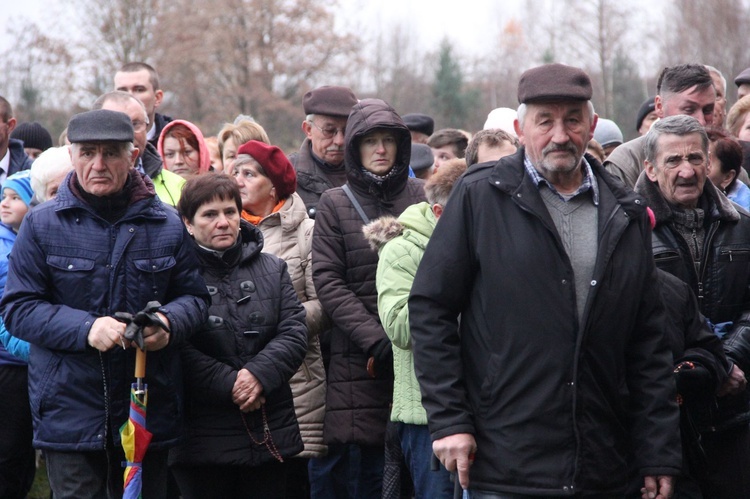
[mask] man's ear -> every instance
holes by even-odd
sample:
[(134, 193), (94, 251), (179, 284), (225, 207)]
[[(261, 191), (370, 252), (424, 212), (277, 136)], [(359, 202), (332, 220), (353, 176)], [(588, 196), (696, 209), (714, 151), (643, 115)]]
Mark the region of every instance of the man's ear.
[(135, 165), (139, 156), (140, 152), (140, 151), (137, 147), (135, 148), (134, 148), (131, 154), (131, 167), (135, 167)]
[(661, 96), (656, 94), (654, 104), (655, 102), (655, 109), (654, 109), (656, 113), (658, 118), (663, 118), (664, 116), (663, 102)]
[(437, 203), (433, 205), (432, 204), (431, 209), (436, 219), (439, 219), (442, 214), (444, 209), (442, 205)]
[(519, 120), (518, 119), (514, 119), (514, 129), (518, 138), (519, 144), (524, 145), (523, 134), (523, 132), (520, 126)]
[(311, 139), (311, 135), (312, 125), (306, 120), (305, 119), (302, 123), (301, 127), (303, 132), (308, 139)]
[(159, 89), (155, 91), (154, 109), (156, 109), (159, 107), (163, 100), (164, 95), (163, 90)]
[(590, 129), (590, 133), (589, 140), (593, 139), (595, 130), (598, 122), (598, 115), (594, 112), (592, 119), (592, 123)]
[(644, 169), (646, 172), (647, 177), (653, 182), (657, 182), (657, 175), (656, 166), (649, 161), (650, 160), (645, 160), (644, 163)]
[(13, 131), (16, 128), (17, 122), (16, 118), (12, 117), (8, 119), (7, 123), (9, 131), (9, 133)]

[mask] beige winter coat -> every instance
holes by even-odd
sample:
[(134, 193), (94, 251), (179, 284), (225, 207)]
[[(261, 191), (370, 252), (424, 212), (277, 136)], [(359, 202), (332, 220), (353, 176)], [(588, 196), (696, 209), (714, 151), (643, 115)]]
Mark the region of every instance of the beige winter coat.
[(263, 218), (258, 226), (264, 237), (263, 251), (273, 254), (286, 261), (293, 285), (299, 298), (306, 310), (306, 319), (308, 330), (308, 350), (302, 365), (290, 381), (296, 413), (305, 449), (297, 456), (307, 458), (324, 456), (328, 449), (323, 443), (323, 423), (325, 411), (326, 385), (325, 373), (318, 335), (327, 325), (328, 320), (317, 297), (312, 278), (311, 249), (314, 221), (308, 217), (304, 203), (295, 192), (287, 200), (280, 210)]

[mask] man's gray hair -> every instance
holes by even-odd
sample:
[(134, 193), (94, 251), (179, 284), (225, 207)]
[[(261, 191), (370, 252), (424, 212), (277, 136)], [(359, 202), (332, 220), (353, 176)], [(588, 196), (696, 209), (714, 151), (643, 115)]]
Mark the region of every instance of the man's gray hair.
[(653, 124), (649, 132), (646, 134), (645, 145), (646, 160), (653, 164), (658, 153), (658, 140), (663, 135), (671, 135), (684, 136), (697, 133), (701, 136), (703, 153), (707, 154), (708, 150), (709, 140), (704, 127), (695, 118), (685, 115), (676, 115), (658, 120)]
[[(528, 108), (527, 104), (523, 103), (518, 106), (517, 112), (517, 118), (519, 123), (519, 127), (523, 129), (524, 122)], [(589, 118), (592, 119), (595, 113), (595, 110), (592, 101), (587, 101), (587, 107), (589, 114)]]

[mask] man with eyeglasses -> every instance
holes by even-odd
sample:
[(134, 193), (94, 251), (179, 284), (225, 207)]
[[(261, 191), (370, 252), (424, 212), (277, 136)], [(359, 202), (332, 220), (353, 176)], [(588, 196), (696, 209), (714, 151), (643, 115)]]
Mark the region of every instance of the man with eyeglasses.
[(678, 115), (658, 120), (645, 136), (645, 168), (636, 182), (635, 191), (644, 197), (654, 216), (652, 240), (653, 254), (657, 267), (679, 278), (688, 284), (698, 298), (701, 312), (708, 319), (723, 342), (728, 359), (733, 363), (728, 380), (716, 390), (714, 399), (697, 414), (691, 411), (688, 416), (697, 433), (691, 438), (683, 438), (683, 448), (689, 449), (687, 471), (699, 484), (706, 497), (750, 497), (750, 477), (747, 472), (750, 467), (750, 394), (746, 389), (745, 373), (750, 371), (750, 219), (747, 212), (730, 202), (706, 177), (710, 160), (708, 145), (709, 141), (702, 122), (690, 116)]
[(344, 165), (344, 134), (349, 113), (351, 109), (358, 101), (351, 89), (340, 86), (323, 86), (307, 92), (303, 98), (303, 106), (306, 116), (302, 124), (302, 129), (306, 136), (298, 153), (292, 154), (290, 159), (297, 173), (297, 192), (305, 203), (309, 217), (315, 219), (318, 202), (323, 192), (331, 188), (342, 186), (347, 181)]
[(163, 168), (162, 160), (156, 149), (147, 139), (147, 131), (149, 127), (149, 119), (144, 105), (138, 98), (127, 92), (121, 91), (113, 91), (102, 95), (95, 101), (93, 109), (103, 109), (125, 113), (130, 118), (134, 131), (134, 143), (140, 152), (135, 168), (139, 171), (148, 175), (153, 182), (157, 195), (162, 201), (174, 207), (179, 200), (182, 188), (185, 181), (182, 177)]

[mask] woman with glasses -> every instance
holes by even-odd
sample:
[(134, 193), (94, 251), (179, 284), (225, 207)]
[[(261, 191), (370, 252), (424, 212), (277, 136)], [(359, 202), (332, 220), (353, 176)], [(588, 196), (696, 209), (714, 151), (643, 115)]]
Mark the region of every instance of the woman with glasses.
[(193, 124), (184, 120), (174, 120), (165, 126), (159, 138), (157, 147), (164, 164), (164, 168), (171, 172), (179, 175), (186, 179), (210, 171), (211, 162), (209, 150), (205, 142), (202, 132)]
[(323, 442), (323, 424), (326, 392), (325, 373), (319, 339), (320, 333), (328, 327), (326, 318), (316, 294), (312, 278), (311, 252), (314, 221), (309, 218), (303, 201), (296, 192), (296, 172), (280, 148), (252, 140), (240, 146), (234, 166), (234, 173), (243, 201), (243, 218), (259, 228), (264, 235), (264, 251), (271, 253), (286, 261), (295, 290), (306, 311), (306, 322), (308, 330), (308, 349), (303, 363), (292, 378), (290, 384), (294, 396), (295, 408), (305, 449), (288, 462), (287, 490), (286, 499), (309, 498), (309, 485), (307, 469), (308, 459), (323, 457), (327, 449)]

